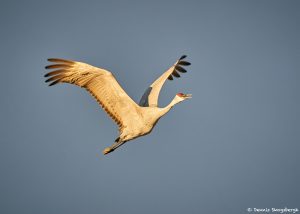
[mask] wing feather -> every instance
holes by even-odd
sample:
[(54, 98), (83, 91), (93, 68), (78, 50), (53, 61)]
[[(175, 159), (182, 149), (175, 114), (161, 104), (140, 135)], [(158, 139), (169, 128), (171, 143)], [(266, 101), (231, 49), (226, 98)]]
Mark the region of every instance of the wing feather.
[[(190, 63), (186, 61), (181, 61), (186, 58), (186, 55), (182, 55), (176, 62), (173, 66), (172, 66), (166, 71), (157, 79), (152, 83), (150, 87), (146, 90), (139, 104), (142, 106), (158, 106), (158, 99), (160, 91), (162, 87), (167, 79), (172, 80), (173, 80), (173, 77), (179, 78), (180, 74), (176, 71), (182, 72), (180, 73), (185, 73), (186, 71), (185, 69), (179, 66), (179, 65), (183, 66), (187, 66), (191, 64)], [(149, 88), (151, 89), (149, 94)]]
[(85, 63), (61, 59), (54, 59), (52, 58), (47, 60), (51, 61), (49, 62), (60, 63), (52, 65), (46, 67), (47, 69), (51, 68), (59, 68), (60, 70), (53, 71), (46, 74), (45, 77), (51, 77), (45, 81), (50, 82), (49, 86), (54, 85), (58, 83), (68, 83), (76, 85), (85, 88), (96, 100), (99, 104), (110, 117), (116, 122), (119, 127), (120, 131), (128, 125), (126, 124), (130, 124), (132, 118), (135, 118), (140, 116), (138, 112), (139, 107), (127, 94), (119, 84), (116, 80), (112, 73), (104, 69), (98, 68)]

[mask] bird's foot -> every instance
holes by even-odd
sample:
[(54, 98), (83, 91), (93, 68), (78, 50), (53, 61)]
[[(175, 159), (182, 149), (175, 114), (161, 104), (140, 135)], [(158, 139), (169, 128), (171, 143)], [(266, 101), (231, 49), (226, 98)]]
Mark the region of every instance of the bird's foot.
[(103, 154), (105, 155), (115, 150), (109, 147), (108, 147), (103, 150)]

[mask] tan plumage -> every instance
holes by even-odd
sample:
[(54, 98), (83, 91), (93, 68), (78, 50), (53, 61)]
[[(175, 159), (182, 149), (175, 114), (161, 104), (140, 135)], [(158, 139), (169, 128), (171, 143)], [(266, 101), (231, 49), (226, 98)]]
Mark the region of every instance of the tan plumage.
[(118, 125), (119, 129), (120, 135), (112, 146), (105, 149), (103, 153), (106, 154), (113, 151), (122, 144), (137, 137), (150, 133), (160, 117), (167, 113), (175, 104), (191, 97), (190, 95), (185, 95), (181, 93), (177, 94), (171, 103), (164, 108), (157, 107), (157, 104), (159, 93), (166, 79), (173, 77), (171, 76), (180, 77), (180, 75), (175, 71), (184, 72), (186, 71), (178, 65), (189, 65), (190, 63), (181, 60), (187, 56), (183, 56), (150, 86), (143, 96), (138, 106), (127, 94), (119, 84), (111, 72), (104, 69), (95, 67), (85, 63), (61, 59), (51, 58), (47, 60), (56, 64), (46, 66), (46, 69), (59, 69), (48, 73), (44, 77), (49, 77), (45, 82), (50, 82), (49, 87), (58, 83), (70, 83), (84, 88), (96, 99), (99, 104), (114, 121)]

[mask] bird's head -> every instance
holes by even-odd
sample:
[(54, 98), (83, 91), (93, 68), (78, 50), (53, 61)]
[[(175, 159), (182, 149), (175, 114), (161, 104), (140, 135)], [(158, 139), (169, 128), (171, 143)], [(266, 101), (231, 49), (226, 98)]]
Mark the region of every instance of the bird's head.
[(179, 102), (181, 102), (187, 99), (188, 99), (192, 98), (192, 94), (177, 93), (175, 97), (175, 99)]

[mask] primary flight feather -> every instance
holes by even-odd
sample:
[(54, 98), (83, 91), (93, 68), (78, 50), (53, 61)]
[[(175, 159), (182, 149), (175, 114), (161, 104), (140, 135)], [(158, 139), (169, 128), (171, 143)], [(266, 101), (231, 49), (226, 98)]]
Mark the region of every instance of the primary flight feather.
[(179, 72), (184, 73), (187, 71), (181, 66), (187, 66), (191, 64), (183, 59), (187, 58), (184, 54), (179, 60), (150, 85), (150, 87), (146, 90), (138, 105), (131, 99), (119, 84), (111, 72), (107, 70), (89, 65), (85, 63), (62, 59), (52, 58), (47, 60), (54, 63), (45, 67), (47, 69), (57, 69), (46, 74), (45, 77), (49, 78), (45, 81), (50, 83), (49, 87), (58, 83), (70, 83), (85, 88), (97, 101), (106, 112), (117, 124), (119, 128), (119, 136), (111, 146), (104, 149), (103, 153), (106, 154), (110, 153), (123, 144), (128, 141), (150, 133), (157, 122), (163, 116), (176, 104), (186, 99), (191, 98), (191, 94), (178, 93), (170, 103), (170, 104), (163, 108), (158, 107), (158, 99), (161, 88), (167, 79), (173, 80), (173, 76), (179, 79), (180, 75)]

